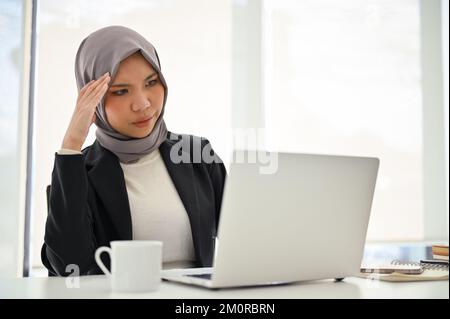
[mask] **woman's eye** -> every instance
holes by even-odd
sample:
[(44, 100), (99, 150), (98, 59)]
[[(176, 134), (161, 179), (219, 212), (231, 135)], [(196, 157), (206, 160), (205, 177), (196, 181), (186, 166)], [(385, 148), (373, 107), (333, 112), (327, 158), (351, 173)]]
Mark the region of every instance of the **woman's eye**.
[[(120, 90), (112, 92), (112, 94), (117, 96), (121, 96), (127, 93), (128, 91), (127, 89), (123, 89), (121, 90)], [(148, 82), (147, 81), (146, 86), (153, 86), (159, 81), (157, 80), (152, 80)]]
[(157, 82), (157, 80), (152, 80), (148, 82), (147, 81), (147, 85), (152, 86), (156, 84)]
[(112, 92), (114, 95), (120, 96), (125, 94), (127, 90), (125, 89), (121, 90), (120, 90)]

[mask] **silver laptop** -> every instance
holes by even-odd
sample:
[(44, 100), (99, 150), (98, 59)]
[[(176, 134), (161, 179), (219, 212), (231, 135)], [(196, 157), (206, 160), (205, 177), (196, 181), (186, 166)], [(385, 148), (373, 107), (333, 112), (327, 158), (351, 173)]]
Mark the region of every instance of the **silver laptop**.
[(276, 169), (267, 169), (269, 164), (261, 164), (255, 152), (235, 151), (226, 182), (221, 210), (221, 216), (216, 244), (214, 263), (212, 268), (173, 269), (162, 271), (162, 279), (213, 288), (219, 288), (276, 284), (319, 279), (339, 279), (357, 274), (360, 269), (379, 164), (378, 158), (286, 153), (266, 153), (276, 161)]

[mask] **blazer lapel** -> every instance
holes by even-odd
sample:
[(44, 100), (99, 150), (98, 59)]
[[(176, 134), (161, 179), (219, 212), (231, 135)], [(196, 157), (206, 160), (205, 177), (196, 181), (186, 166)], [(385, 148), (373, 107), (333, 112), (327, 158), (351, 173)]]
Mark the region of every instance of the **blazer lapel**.
[(125, 240), (132, 240), (132, 227), (131, 216), (128, 197), (122, 169), (116, 156), (113, 153), (103, 148), (96, 140), (86, 158), (86, 164), (93, 167), (88, 171), (88, 177), (106, 210), (110, 215), (112, 221), (116, 229), (120, 239)]
[(200, 212), (198, 204), (197, 187), (193, 171), (191, 165), (188, 163), (181, 163), (175, 164), (170, 157), (171, 148), (176, 143), (168, 138), (160, 145), (159, 149), (164, 163), (177, 191), (189, 217), (193, 239), (194, 246), (197, 260), (203, 260), (202, 256), (199, 255), (201, 252), (200, 246), (202, 230), (200, 220)]
[[(91, 167), (88, 173), (88, 177), (110, 216), (119, 236), (123, 240), (132, 240), (132, 226), (130, 209), (123, 171), (116, 156), (111, 152), (103, 148), (96, 140), (89, 151), (86, 157), (86, 165)], [(212, 263), (211, 247), (212, 243), (205, 231), (205, 227), (210, 227), (202, 221), (200, 208), (198, 201), (198, 186), (195, 182), (194, 172), (190, 163), (183, 163), (175, 164), (170, 158), (170, 153), (175, 142), (167, 138), (159, 147), (160, 152), (165, 165), (189, 217), (197, 263), (198, 261), (200, 265)], [(190, 157), (190, 152), (183, 150), (183, 152), (187, 152)]]

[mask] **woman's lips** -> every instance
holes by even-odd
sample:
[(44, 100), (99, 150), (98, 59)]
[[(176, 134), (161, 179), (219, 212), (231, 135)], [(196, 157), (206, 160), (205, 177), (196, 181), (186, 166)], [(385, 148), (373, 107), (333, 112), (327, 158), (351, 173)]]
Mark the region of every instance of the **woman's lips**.
[(144, 121), (136, 122), (135, 122), (132, 124), (140, 128), (147, 127), (150, 123), (153, 118), (154, 117), (150, 117), (150, 118)]

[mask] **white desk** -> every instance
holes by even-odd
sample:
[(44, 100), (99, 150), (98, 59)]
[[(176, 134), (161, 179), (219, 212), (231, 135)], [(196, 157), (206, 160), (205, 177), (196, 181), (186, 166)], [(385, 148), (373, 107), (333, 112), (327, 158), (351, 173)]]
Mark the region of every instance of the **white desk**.
[[(0, 279), (0, 299), (13, 298), (134, 298), (150, 298), (181, 299), (188, 298), (197, 299), (234, 298), (238, 299), (245, 298), (271, 298), (276, 299), (281, 298), (290, 299), (313, 298), (444, 298), (449, 298), (449, 281), (395, 283), (356, 278), (346, 278), (344, 282), (335, 282), (331, 280), (314, 281), (278, 286), (236, 289), (212, 290), (163, 281), (158, 291), (149, 293), (114, 293), (110, 291), (108, 279), (104, 276), (84, 276), (79, 278), (79, 288), (66, 288), (66, 278), (51, 277), (47, 278), (22, 278)], [(70, 280), (70, 284), (75, 283)]]

